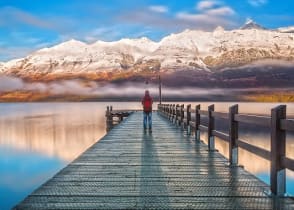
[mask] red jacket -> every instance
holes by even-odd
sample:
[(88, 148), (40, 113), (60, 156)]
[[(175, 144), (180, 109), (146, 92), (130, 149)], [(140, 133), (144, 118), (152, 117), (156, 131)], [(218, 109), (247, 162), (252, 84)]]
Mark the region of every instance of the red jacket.
[(143, 111), (146, 112), (152, 112), (152, 108), (153, 100), (150, 96), (151, 95), (145, 95), (143, 99), (142, 98)]

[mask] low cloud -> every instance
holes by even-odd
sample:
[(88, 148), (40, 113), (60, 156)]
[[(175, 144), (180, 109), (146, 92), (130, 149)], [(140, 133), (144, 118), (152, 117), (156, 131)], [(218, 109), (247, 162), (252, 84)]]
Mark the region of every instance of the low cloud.
[[(152, 97), (158, 98), (158, 84), (152, 83), (144, 84), (146, 83), (132, 83), (114, 84), (108, 83), (108, 84), (96, 82), (88, 82), (77, 80), (58, 81), (47, 83), (36, 82), (32, 83), (28, 83), (18, 78), (4, 76), (0, 76), (0, 94), (4, 92), (27, 91), (47, 94), (51, 96), (62, 96), (66, 95), (87, 96), (101, 98), (118, 98), (122, 99), (131, 98), (137, 98), (139, 101), (144, 94), (145, 90), (149, 90)], [(162, 93), (164, 98), (175, 98), (179, 99), (188, 97), (191, 98), (205, 100), (229, 99), (231, 100), (248, 93), (248, 92), (273, 91), (273, 89), (263, 88), (203, 88), (186, 86), (180, 87), (169, 87), (162, 85)], [(274, 90), (289, 91), (286, 89), (280, 89), (282, 88)]]
[(54, 28), (54, 25), (53, 24), (38, 17), (33, 15), (32, 14), (14, 7), (2, 7), (4, 8), (0, 8), (0, 25), (11, 26), (12, 28), (14, 24), (20, 23), (32, 26), (46, 29), (50, 29)]
[(167, 13), (168, 11), (168, 7), (160, 5), (152, 5), (154, 6), (150, 6), (147, 8), (151, 11), (159, 13)]
[(206, 14), (216, 16), (227, 16), (234, 15), (235, 13), (235, 12), (232, 8), (225, 6), (223, 7), (217, 8), (208, 10), (205, 12)]
[(180, 20), (189, 22), (189, 24), (199, 28), (202, 29), (205, 27), (211, 29), (213, 29), (217, 27), (217, 26), (230, 27), (234, 26), (235, 24), (232, 20), (232, 16), (236, 14), (236, 12), (230, 7), (225, 5), (221, 2), (217, 1), (208, 1), (204, 0), (206, 1), (201, 1), (197, 4), (196, 8), (199, 12), (200, 13), (195, 13), (179, 12), (176, 16), (176, 18)]
[(201, 1), (197, 4), (196, 9), (197, 7), (197, 10), (201, 11), (205, 10), (210, 9), (218, 5), (220, 3), (217, 1), (213, 1), (207, 0), (205, 1)]
[(225, 28), (232, 28), (237, 25), (232, 17), (236, 12), (230, 7), (219, 1), (210, 1), (201, 1), (197, 4), (194, 12), (180, 11), (177, 12), (172, 15), (167, 15), (167, 8), (163, 6), (157, 7), (150, 6), (148, 10), (144, 9), (137, 11), (129, 11), (126, 13), (121, 14), (118, 18), (118, 21), (122, 21), (127, 23), (144, 25), (148, 27), (153, 27), (161, 29), (168, 30), (172, 32), (183, 30), (188, 28), (193, 29), (198, 29), (210, 31), (215, 29), (217, 26), (221, 26)]
[(266, 4), (267, 4), (268, 0), (248, 0), (248, 3), (253, 6), (256, 7), (262, 6)]
[(0, 92), (12, 91), (19, 90), (24, 88), (24, 83), (21, 79), (12, 77), (5, 76), (1, 76), (0, 79)]
[[(32, 83), (28, 83), (19, 78), (4, 76), (0, 76), (0, 92), (27, 91), (35, 92), (48, 93), (52, 95), (83, 95), (88, 96), (111, 97), (141, 97), (144, 93), (147, 88), (153, 96), (158, 96), (158, 85), (150, 83), (149, 84), (141, 83), (125, 83), (121, 85), (111, 84), (101, 84), (97, 82), (91, 82), (85, 83), (79, 80), (70, 80), (57, 82), (43, 83), (38, 82)], [(220, 89), (211, 89), (184, 87), (181, 88), (177, 87), (174, 88), (170, 87), (163, 87), (163, 92), (165, 96), (181, 97), (185, 91), (185, 95), (194, 96), (216, 95), (220, 95), (224, 94), (224, 90)]]

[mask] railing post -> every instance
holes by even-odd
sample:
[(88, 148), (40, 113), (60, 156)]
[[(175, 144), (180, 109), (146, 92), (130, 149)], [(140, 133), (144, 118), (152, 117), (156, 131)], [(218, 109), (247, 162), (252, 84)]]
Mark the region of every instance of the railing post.
[(177, 125), (178, 124), (177, 120), (178, 122), (179, 110), (178, 111), (179, 106), (178, 103), (176, 106), (176, 111), (175, 109), (176, 114), (175, 119), (175, 124)]
[(170, 108), (169, 120), (172, 121), (173, 117), (172, 119), (173, 115), (172, 117), (173, 109), (173, 105), (171, 103)]
[(238, 114), (238, 104), (234, 105), (229, 108), (229, 159), (230, 165), (235, 166), (239, 165), (238, 164), (238, 147), (237, 143), (238, 135), (238, 122), (234, 120), (235, 113), (236, 114)]
[(190, 104), (188, 105), (187, 106), (187, 114), (186, 112), (187, 120), (187, 134), (190, 135), (191, 133), (190, 120), (191, 122), (191, 104)]
[(176, 106), (177, 105), (173, 104), (173, 114), (172, 121), (174, 124), (174, 120), (176, 115)]
[(106, 130), (107, 132), (111, 130), (112, 126), (112, 118), (110, 108), (111, 107), (107, 106), (106, 115), (105, 113), (106, 119)]
[(271, 110), (271, 166), (270, 179), (271, 189), (272, 193), (279, 196), (283, 196), (285, 194), (286, 190), (286, 174), (285, 169), (282, 165), (281, 162), (281, 158), (285, 156), (286, 148), (286, 136), (285, 131), (280, 128), (280, 124), (281, 120), (286, 118), (286, 107), (285, 105), (281, 105)]
[(165, 114), (167, 117), (168, 111), (167, 112), (168, 108), (168, 107), (166, 103), (165, 105)]
[(111, 105), (109, 110), (110, 112), (110, 124), (112, 130), (113, 127), (113, 118), (112, 114), (113, 108)]
[(200, 123), (200, 112), (199, 114), (200, 109), (200, 105), (201, 104), (195, 106), (195, 139), (196, 141), (200, 141), (200, 131), (199, 127)]
[(184, 104), (181, 105), (180, 118), (180, 125), (183, 130), (184, 126)]
[(212, 151), (215, 150), (215, 146), (214, 137), (212, 134), (212, 132), (214, 129), (214, 116), (213, 118), (212, 113), (214, 110), (214, 104), (213, 104), (208, 107), (208, 149)]

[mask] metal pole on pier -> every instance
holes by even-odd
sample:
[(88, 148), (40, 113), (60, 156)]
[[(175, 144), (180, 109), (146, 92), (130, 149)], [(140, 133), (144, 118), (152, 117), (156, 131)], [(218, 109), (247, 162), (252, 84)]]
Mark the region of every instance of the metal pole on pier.
[(158, 78), (159, 80), (159, 104), (163, 103), (162, 102), (162, 98), (161, 89), (161, 79), (160, 74)]

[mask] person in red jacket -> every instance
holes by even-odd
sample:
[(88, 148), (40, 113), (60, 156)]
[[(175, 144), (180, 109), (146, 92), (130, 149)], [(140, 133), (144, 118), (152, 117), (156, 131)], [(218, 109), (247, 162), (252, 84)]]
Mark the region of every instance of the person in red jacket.
[(145, 93), (145, 95), (142, 100), (143, 110), (144, 119), (143, 117), (144, 132), (145, 131), (147, 130), (147, 120), (148, 122), (149, 131), (152, 132), (152, 108), (153, 100), (150, 95), (148, 90), (146, 90)]

